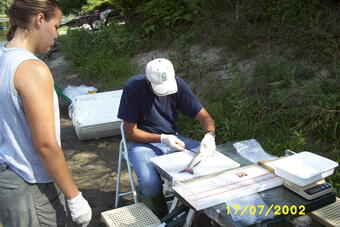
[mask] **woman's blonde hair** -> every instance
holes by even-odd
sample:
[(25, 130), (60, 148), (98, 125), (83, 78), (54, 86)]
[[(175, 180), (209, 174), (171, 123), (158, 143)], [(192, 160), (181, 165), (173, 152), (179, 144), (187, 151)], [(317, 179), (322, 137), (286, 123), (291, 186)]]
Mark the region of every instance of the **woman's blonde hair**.
[(56, 12), (56, 9), (60, 9), (60, 6), (56, 0), (14, 0), (8, 11), (7, 16), (8, 14), (10, 25), (10, 29), (7, 35), (7, 40), (9, 41), (13, 38), (16, 28), (20, 27), (21, 28), (28, 29), (31, 19), (31, 18), (39, 13), (43, 13), (45, 18), (47, 21), (54, 17)]

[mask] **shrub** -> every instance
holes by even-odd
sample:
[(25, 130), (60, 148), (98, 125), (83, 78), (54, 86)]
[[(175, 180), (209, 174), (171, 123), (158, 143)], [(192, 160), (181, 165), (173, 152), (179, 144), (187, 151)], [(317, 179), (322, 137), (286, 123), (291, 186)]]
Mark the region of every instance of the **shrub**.
[(69, 30), (67, 36), (60, 37), (63, 51), (66, 57), (71, 60), (74, 64), (82, 73), (84, 75), (90, 78), (102, 81), (104, 87), (109, 87), (113, 84), (120, 86), (130, 77), (138, 71), (138, 66), (131, 61), (131, 56), (135, 53), (139, 43), (137, 36), (132, 33), (127, 31), (125, 27), (114, 23), (111, 23), (101, 31), (93, 33), (83, 29)]

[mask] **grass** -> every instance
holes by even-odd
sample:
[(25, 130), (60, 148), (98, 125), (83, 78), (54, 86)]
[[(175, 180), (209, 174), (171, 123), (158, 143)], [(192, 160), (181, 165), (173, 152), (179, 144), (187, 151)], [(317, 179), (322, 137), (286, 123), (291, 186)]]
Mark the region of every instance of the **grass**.
[[(278, 156), (282, 156), (287, 148), (296, 152), (310, 151), (334, 160), (340, 163), (340, 153), (339, 149), (340, 141), (339, 133), (340, 129), (340, 104), (339, 99), (340, 95), (338, 74), (331, 71), (327, 77), (320, 75), (316, 69), (292, 62), (286, 59), (278, 59), (264, 58), (258, 62), (253, 73), (249, 75), (238, 73), (234, 79), (226, 82), (215, 79), (200, 82), (201, 90), (207, 91), (201, 98), (214, 119), (217, 126), (217, 144), (254, 138), (259, 141), (266, 152)], [(202, 136), (199, 124), (194, 120), (188, 121), (185, 117), (180, 117), (180, 129), (187, 136), (200, 140)], [(340, 193), (340, 171), (336, 170), (329, 180)]]
[[(221, 0), (216, 0), (204, 6), (203, 14), (190, 25), (182, 24), (170, 29), (147, 35), (141, 33), (137, 23), (132, 26), (112, 24), (101, 31), (95, 33), (82, 30), (69, 30), (68, 35), (61, 38), (65, 56), (73, 61), (76, 68), (85, 76), (100, 81), (106, 89), (122, 88), (124, 82), (133, 75), (142, 71), (132, 62), (132, 57), (139, 52), (172, 47), (170, 57), (175, 66), (176, 72), (189, 82), (193, 90), (215, 120), (217, 128), (217, 144), (254, 138), (259, 141), (265, 151), (273, 155), (282, 156), (287, 148), (296, 152), (307, 150), (324, 156), (340, 163), (340, 88), (339, 37), (340, 37), (338, 8), (331, 10), (327, 6), (317, 13), (318, 17), (301, 18), (293, 15), (289, 21), (284, 21), (279, 15), (266, 11), (262, 5), (250, 5), (245, 1), (236, 7), (230, 5)], [(222, 47), (225, 55), (220, 59), (221, 64), (213, 67), (200, 56), (191, 52), (191, 48), (197, 44), (208, 47), (215, 46)], [(186, 136), (200, 140), (202, 136), (202, 131), (197, 121), (180, 116), (178, 124), (180, 132)], [(239, 70), (237, 62), (251, 59), (255, 65), (253, 70), (245, 72)], [(340, 194), (340, 172), (337, 168), (329, 180)], [(220, 70), (225, 63), (234, 63), (226, 68), (226, 72), (232, 79), (222, 79), (213, 72)], [(295, 12), (294, 9), (289, 8), (282, 13)]]
[(62, 48), (65, 54), (66, 58), (71, 59), (77, 68), (85, 77), (100, 81), (104, 89), (120, 88), (127, 79), (138, 72), (138, 67), (131, 59), (132, 54), (138, 41), (133, 35), (128, 36), (124, 27), (113, 24), (100, 32), (96, 33), (82, 29), (68, 30), (67, 35), (59, 38), (62, 43)]
[(61, 26), (63, 27), (59, 27), (57, 31), (58, 33), (59, 36), (60, 34), (61, 33), (67, 32), (68, 28), (69, 30), (68, 26)]

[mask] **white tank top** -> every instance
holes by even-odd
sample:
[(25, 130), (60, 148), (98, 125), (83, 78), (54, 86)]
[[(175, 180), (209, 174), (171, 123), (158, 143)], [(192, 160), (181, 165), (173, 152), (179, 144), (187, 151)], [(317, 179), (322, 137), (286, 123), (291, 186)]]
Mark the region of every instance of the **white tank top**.
[[(34, 54), (23, 48), (5, 48), (3, 43), (0, 48), (0, 163), (5, 163), (14, 171), (26, 181), (30, 183), (46, 183), (52, 181), (42, 164), (33, 145), (31, 132), (25, 116), (21, 98), (15, 89), (13, 79), (18, 66), (25, 61), (33, 59), (41, 61)], [(56, 136), (60, 146), (60, 121), (58, 99), (56, 92), (54, 92), (54, 109)]]

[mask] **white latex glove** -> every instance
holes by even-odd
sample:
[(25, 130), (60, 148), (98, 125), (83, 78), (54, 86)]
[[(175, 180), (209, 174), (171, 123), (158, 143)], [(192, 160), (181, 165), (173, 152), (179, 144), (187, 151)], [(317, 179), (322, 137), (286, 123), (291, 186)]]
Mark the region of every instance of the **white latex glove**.
[(71, 211), (71, 216), (73, 221), (79, 224), (82, 224), (82, 227), (86, 227), (89, 223), (91, 219), (92, 215), (92, 211), (86, 199), (83, 197), (81, 191), (75, 198), (68, 200), (67, 201), (68, 206), (70, 211)]
[(166, 134), (161, 134), (161, 142), (170, 148), (170, 149), (175, 150), (183, 150), (185, 147), (185, 143), (176, 137), (177, 136)]
[(216, 149), (215, 138), (210, 133), (206, 133), (203, 138), (200, 145), (200, 153), (202, 153), (205, 157), (209, 157), (213, 155), (213, 154)]

